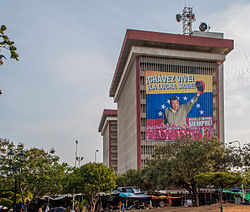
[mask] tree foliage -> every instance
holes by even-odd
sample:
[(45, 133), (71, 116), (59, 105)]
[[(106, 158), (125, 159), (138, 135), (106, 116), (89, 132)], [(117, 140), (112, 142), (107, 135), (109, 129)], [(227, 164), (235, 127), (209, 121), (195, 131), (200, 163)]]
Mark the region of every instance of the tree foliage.
[(240, 186), (240, 185), (242, 182), (242, 178), (240, 174), (241, 173), (225, 172), (217, 172), (213, 173), (201, 173), (199, 174), (194, 177), (197, 184), (201, 186), (213, 186), (219, 189), (218, 194), (220, 202), (220, 206), (221, 212), (223, 211), (222, 204), (223, 199), (222, 198), (223, 190), (224, 188), (228, 188)]
[(223, 189), (225, 188), (238, 187), (240, 186), (242, 182), (242, 178), (240, 174), (241, 173), (227, 172), (216, 172), (212, 173), (212, 172), (210, 173), (201, 173), (197, 175), (194, 177), (196, 182), (199, 186), (213, 186), (217, 188)]
[[(1, 49), (3, 50), (5, 49), (10, 52), (10, 58), (13, 59), (18, 60), (19, 56), (16, 51), (18, 49), (14, 46), (14, 42), (10, 40), (8, 36), (5, 33), (6, 29), (7, 29), (5, 25), (2, 25), (0, 29), (0, 51)], [(3, 65), (3, 58), (7, 59), (6, 58), (3, 54), (0, 54), (0, 66)]]
[[(16, 176), (18, 187), (18, 191), (17, 191), (21, 198), (25, 208), (37, 198), (44, 195), (57, 194), (62, 190), (62, 179), (65, 174), (65, 171), (68, 166), (65, 164), (59, 164), (59, 157), (55, 155), (55, 152), (52, 148), (48, 153), (42, 149), (35, 148), (27, 149), (24, 148), (24, 145), (20, 144), (16, 146), (7, 139), (0, 139), (0, 148), (1, 152), (0, 159), (0, 164), (1, 180), (4, 180), (8, 182), (9, 187), (13, 192), (13, 183), (14, 175)], [(10, 169), (9, 161), (7, 157), (7, 152), (11, 149), (16, 154), (21, 151), (23, 151), (26, 157), (24, 162), (18, 164), (18, 168), (17, 172), (11, 172)]]
[(249, 169), (250, 165), (250, 142), (249, 142), (245, 144), (244, 143), (242, 150), (241, 154), (242, 152), (243, 166), (244, 166), (246, 171), (250, 171)]
[(103, 164), (101, 163), (89, 163), (84, 165), (79, 168), (75, 168), (72, 173), (68, 176), (68, 179), (67, 188), (72, 191), (74, 188), (76, 193), (82, 193), (88, 198), (90, 206), (91, 206), (91, 211), (95, 211), (96, 203), (98, 202), (99, 198), (99, 192), (103, 192), (107, 193), (112, 191), (116, 186), (115, 179), (116, 179), (116, 175), (114, 171)]
[[(14, 193), (12, 189), (13, 185), (12, 187), (12, 182), (10, 182), (10, 179), (5, 177), (1, 175), (0, 176), (0, 205), (4, 205), (8, 207), (10, 207), (12, 204), (12, 200)], [(19, 195), (18, 197), (17, 195), (17, 199), (20, 200), (21, 200)]]
[(245, 176), (243, 180), (244, 184), (246, 188), (250, 188), (250, 171), (246, 171), (248, 172), (245, 172)]
[(126, 173), (122, 174), (120, 174), (117, 176), (116, 183), (118, 187), (131, 186), (137, 186), (141, 188), (143, 187), (143, 177), (140, 170), (129, 169)]
[(158, 187), (165, 188), (170, 187), (174, 188), (179, 187), (183, 187), (187, 189), (190, 193), (194, 194), (195, 199), (195, 203), (198, 207), (199, 203), (197, 187), (194, 177), (195, 176), (203, 172), (210, 172), (225, 171), (230, 169), (231, 163), (231, 151), (225, 148), (223, 144), (215, 138), (203, 140), (193, 140), (189, 137), (186, 137), (179, 140), (173, 142), (165, 143), (165, 145), (160, 146), (156, 148), (153, 155), (153, 159), (149, 161), (148, 168), (154, 171), (154, 175), (158, 175)]
[[(5, 203), (4, 205), (10, 206), (11, 205), (13, 201), (14, 191), (14, 183), (13, 179), (14, 179), (13, 173), (8, 172), (10, 171), (9, 161), (7, 158), (7, 149), (9, 149), (13, 147), (13, 143), (12, 145), (7, 139), (1, 139), (0, 137), (0, 197), (2, 198), (0, 201), (1, 203)], [(21, 201), (21, 197), (19, 193), (17, 195), (17, 200), (20, 201)]]
[(155, 190), (160, 188), (163, 185), (159, 186), (160, 184), (158, 181), (160, 176), (158, 174), (155, 170), (148, 167), (143, 168), (145, 169), (140, 169), (136, 170), (130, 169), (126, 171), (128, 172), (121, 174), (119, 174), (116, 181), (117, 186), (121, 187), (126, 186), (136, 186), (145, 191), (151, 192)]
[(242, 169), (246, 171), (248, 171), (250, 166), (250, 143), (245, 143), (241, 149), (239, 146), (228, 146), (228, 150), (229, 148), (231, 152), (233, 152), (231, 160), (232, 164), (233, 167), (237, 169)]

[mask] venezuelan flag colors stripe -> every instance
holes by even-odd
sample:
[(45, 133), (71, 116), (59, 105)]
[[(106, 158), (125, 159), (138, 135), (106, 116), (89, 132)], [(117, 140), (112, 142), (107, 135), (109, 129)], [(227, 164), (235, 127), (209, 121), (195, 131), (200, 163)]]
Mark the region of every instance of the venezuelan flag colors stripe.
[[(210, 137), (214, 135), (213, 126), (213, 77), (209, 75), (192, 74), (182, 73), (164, 72), (158, 71), (146, 70), (145, 73), (146, 97), (146, 140), (164, 140), (166, 141), (175, 140), (180, 136), (191, 135), (193, 139), (198, 139), (205, 136)], [(186, 114), (185, 112), (177, 114), (173, 113), (171, 122), (165, 123), (164, 119), (168, 119), (170, 116), (168, 112), (172, 110), (172, 106), (171, 102), (173, 98), (178, 100), (179, 108), (192, 103), (191, 109)], [(183, 116), (184, 123), (176, 122), (175, 124), (174, 120), (181, 119), (182, 114)], [(198, 90), (200, 95), (197, 95)]]

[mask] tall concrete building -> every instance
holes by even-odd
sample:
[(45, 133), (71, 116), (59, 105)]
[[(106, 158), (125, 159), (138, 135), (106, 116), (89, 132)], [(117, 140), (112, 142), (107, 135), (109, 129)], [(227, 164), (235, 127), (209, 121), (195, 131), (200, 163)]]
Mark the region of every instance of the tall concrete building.
[[(210, 137), (214, 135), (218, 137), (221, 141), (224, 141), (224, 118), (223, 63), (227, 54), (233, 49), (233, 40), (223, 39), (223, 34), (219, 33), (201, 32), (195, 32), (190, 36), (147, 31), (131, 30), (127, 30), (123, 43), (115, 71), (110, 89), (110, 95), (117, 104), (117, 136), (118, 172), (121, 173), (129, 169), (136, 169), (144, 167), (146, 158), (150, 158), (156, 144), (157, 145), (177, 139), (179, 136), (190, 135), (193, 139), (198, 139), (204, 136)], [(178, 102), (178, 109), (173, 109), (173, 103)]]
[(101, 134), (103, 137), (103, 161), (106, 166), (110, 168), (112, 168), (117, 172), (117, 123), (117, 110), (104, 109), (99, 126), (98, 131), (102, 133)]

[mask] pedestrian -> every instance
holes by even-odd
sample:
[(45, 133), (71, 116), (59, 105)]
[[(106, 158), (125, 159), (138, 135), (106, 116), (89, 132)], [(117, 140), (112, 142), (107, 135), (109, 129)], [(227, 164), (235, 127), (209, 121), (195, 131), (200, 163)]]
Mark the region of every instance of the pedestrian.
[(38, 210), (38, 212), (43, 212), (43, 206), (41, 206)]
[(123, 202), (122, 207), (122, 212), (125, 212), (125, 204)]
[(47, 205), (46, 204), (45, 212), (48, 212), (49, 210), (49, 206)]
[(19, 211), (24, 212), (24, 205), (22, 203), (21, 210)]
[(161, 208), (164, 207), (164, 203), (161, 199), (160, 203), (159, 203)]

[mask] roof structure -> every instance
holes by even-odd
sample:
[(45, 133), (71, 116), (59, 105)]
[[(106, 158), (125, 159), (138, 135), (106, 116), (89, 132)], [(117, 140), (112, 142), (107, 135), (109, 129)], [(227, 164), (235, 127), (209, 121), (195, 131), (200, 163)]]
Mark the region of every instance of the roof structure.
[(224, 39), (220, 38), (214, 38), (198, 36), (192, 36), (163, 33), (149, 31), (145, 31), (135, 30), (128, 29), (125, 36), (116, 67), (112, 82), (110, 89), (110, 97), (114, 97), (117, 89), (127, 61), (132, 46), (147, 47), (151, 47), (165, 49), (170, 49), (188, 51), (193, 51), (207, 53), (212, 53), (222, 55), (227, 55), (233, 48), (234, 44), (233, 40)]
[(117, 110), (113, 109), (104, 109), (103, 112), (101, 120), (98, 128), (98, 132), (102, 132), (102, 129), (104, 125), (105, 121), (107, 117), (117, 117)]

